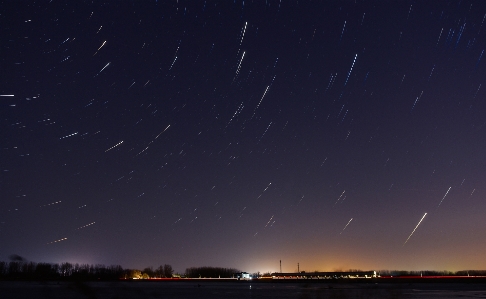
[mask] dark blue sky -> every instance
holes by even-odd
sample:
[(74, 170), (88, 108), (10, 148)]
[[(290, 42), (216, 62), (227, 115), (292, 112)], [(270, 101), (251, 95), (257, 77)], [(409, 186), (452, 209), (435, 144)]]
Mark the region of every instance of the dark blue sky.
[(483, 269), (486, 225), (485, 179), (486, 65), (484, 60), (486, 4), (479, 1), (244, 1), (110, 1), (103, 3), (60, 1), (5, 1), (0, 4), (1, 55), (0, 114), (1, 158), (0, 259), (6, 260), (13, 253), (34, 261), (118, 264), (139, 268), (167, 263), (180, 272), (191, 266), (233, 266), (244, 271), (277, 271), (281, 259), (283, 271), (305, 270), (368, 269)]

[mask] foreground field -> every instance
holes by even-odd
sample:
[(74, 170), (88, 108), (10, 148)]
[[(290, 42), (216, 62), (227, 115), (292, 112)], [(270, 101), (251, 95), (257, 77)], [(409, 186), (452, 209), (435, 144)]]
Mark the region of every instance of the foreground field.
[(431, 298), (486, 298), (486, 283), (404, 283), (400, 284), (394, 283), (353, 284), (341, 283), (258, 283), (248, 281), (242, 282), (205, 282), (201, 281), (187, 282), (164, 282), (130, 281), (98, 282), (34, 282), (0, 281), (0, 294), (1, 299), (26, 298), (91, 298), (110, 298), (114, 299), (131, 298), (214, 298), (300, 298), (305, 299), (318, 298), (322, 299), (329, 298), (416, 298), (420, 299)]

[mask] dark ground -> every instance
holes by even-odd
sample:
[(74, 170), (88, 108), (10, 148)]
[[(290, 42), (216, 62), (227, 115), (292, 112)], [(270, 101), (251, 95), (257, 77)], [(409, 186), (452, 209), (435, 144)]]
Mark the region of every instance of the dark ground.
[(234, 282), (208, 282), (196, 281), (192, 282), (142, 281), (85, 282), (57, 281), (44, 282), (0, 281), (0, 299), (21, 298), (121, 298), (273, 298), (385, 298), (486, 298), (486, 283), (361, 283), (318, 283), (314, 282), (286, 283), (257, 283), (248, 281)]

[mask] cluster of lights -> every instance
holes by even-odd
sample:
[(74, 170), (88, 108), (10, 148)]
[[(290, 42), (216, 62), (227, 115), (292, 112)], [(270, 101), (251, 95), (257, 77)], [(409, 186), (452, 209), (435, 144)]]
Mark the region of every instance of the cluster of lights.
[(50, 203), (39, 207), (44, 207), (56, 204), (61, 203), (61, 201), (57, 201), (52, 203)]
[(63, 238), (52, 242), (47, 243), (46, 245), (47, 245), (59, 242), (66, 240), (67, 240), (67, 238)]
[(91, 222), (93, 223), (90, 223), (86, 225), (80, 227), (75, 230), (78, 230), (84, 228), (85, 228), (94, 224), (95, 224), (95, 222)]

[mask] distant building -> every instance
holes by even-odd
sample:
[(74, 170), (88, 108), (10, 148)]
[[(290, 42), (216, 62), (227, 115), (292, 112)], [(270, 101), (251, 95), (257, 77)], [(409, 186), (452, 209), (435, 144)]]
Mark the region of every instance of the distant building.
[(250, 274), (246, 272), (243, 272), (239, 273), (235, 273), (234, 276), (235, 278), (242, 279), (251, 279)]

